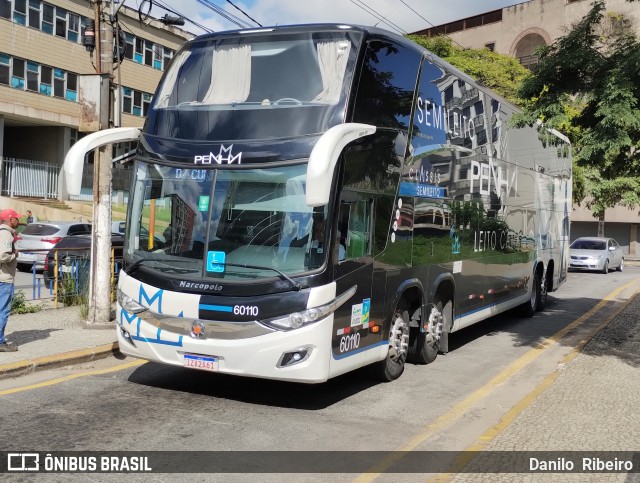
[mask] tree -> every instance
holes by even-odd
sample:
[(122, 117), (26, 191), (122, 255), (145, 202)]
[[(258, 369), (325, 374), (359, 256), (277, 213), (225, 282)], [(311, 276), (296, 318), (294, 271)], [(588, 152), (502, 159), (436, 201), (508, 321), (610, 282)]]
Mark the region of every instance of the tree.
[(518, 94), (526, 100), (523, 104), (524, 112), (515, 119), (518, 125), (531, 124), (538, 119), (568, 135), (574, 147), (574, 201), (581, 201), (589, 195), (588, 206), (596, 217), (603, 219), (606, 208), (621, 205), (634, 208), (640, 204), (640, 79), (640, 43), (630, 27), (630, 22), (622, 16), (605, 12), (604, 0), (597, 0), (588, 14), (565, 35), (538, 52), (540, 60), (532, 75), (524, 80)]
[(464, 49), (454, 44), (449, 37), (439, 36), (431, 38), (417, 35), (408, 35), (409, 39), (419, 44), (475, 79), (479, 83), (500, 94), (513, 103), (519, 105), (521, 101), (518, 97), (517, 91), (523, 80), (529, 75), (529, 71), (520, 64), (515, 58), (485, 49)]

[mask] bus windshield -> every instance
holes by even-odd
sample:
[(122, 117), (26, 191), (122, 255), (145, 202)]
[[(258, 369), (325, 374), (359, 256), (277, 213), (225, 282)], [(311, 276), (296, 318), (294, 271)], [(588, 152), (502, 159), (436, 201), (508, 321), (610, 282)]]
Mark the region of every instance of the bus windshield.
[(278, 274), (293, 275), (317, 268), (324, 262), (323, 244), (325, 235), (326, 208), (311, 208), (306, 205), (304, 192), (306, 173), (306, 164), (247, 170), (218, 170), (186, 169), (150, 164), (139, 161), (129, 202), (129, 222), (125, 252), (127, 262), (139, 265), (170, 275), (240, 280), (278, 277)]
[(165, 138), (205, 141), (222, 140), (259, 139), (295, 136), (323, 132), (334, 124), (341, 122), (352, 77), (360, 34), (346, 31), (326, 31), (328, 32), (275, 33), (268, 35), (238, 34), (234, 36), (208, 36), (188, 44), (175, 56), (151, 104), (144, 133)]

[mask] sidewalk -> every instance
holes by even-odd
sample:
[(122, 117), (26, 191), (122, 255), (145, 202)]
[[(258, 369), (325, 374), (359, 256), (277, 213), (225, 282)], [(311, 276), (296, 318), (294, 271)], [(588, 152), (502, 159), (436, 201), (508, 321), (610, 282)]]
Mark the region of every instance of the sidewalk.
[[(622, 310), (580, 350), (568, 356), (546, 380), (514, 407), (507, 411), (499, 423), (485, 432), (469, 450), (481, 452), (464, 466), (464, 472), (452, 476), (454, 482), (515, 481), (512, 473), (497, 474), (493, 472), (496, 466), (508, 468), (514, 464), (514, 451), (525, 452), (537, 451), (546, 452), (620, 452), (614, 455), (627, 459), (632, 451), (640, 451), (640, 364), (640, 295), (636, 294)], [(634, 462), (634, 473), (606, 473), (588, 472), (561, 475), (553, 471), (543, 474), (519, 475), (521, 481), (552, 482), (560, 481), (591, 482), (614, 481), (622, 483), (640, 482), (637, 455)], [(554, 453), (553, 458), (567, 457), (568, 461), (572, 459), (570, 453)], [(582, 458), (575, 457), (575, 467), (580, 468)]]
[(45, 309), (40, 312), (10, 316), (5, 333), (7, 340), (18, 345), (18, 352), (0, 353), (0, 378), (13, 377), (46, 368), (74, 364), (108, 356), (117, 351), (115, 323), (93, 327), (89, 325), (81, 318), (79, 305), (55, 309)]

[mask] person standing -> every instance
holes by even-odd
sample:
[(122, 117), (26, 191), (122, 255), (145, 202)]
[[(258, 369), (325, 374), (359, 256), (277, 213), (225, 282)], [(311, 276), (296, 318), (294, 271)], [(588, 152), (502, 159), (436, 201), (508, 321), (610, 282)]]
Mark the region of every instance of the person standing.
[(27, 219), (26, 221), (28, 225), (37, 221), (37, 218), (32, 214), (31, 210), (27, 210), (26, 213)]
[(18, 350), (16, 344), (8, 344), (5, 338), (4, 334), (11, 308), (11, 304), (14, 293), (14, 282), (16, 270), (18, 252), (15, 247), (14, 240), (16, 234), (15, 229), (18, 225), (20, 216), (14, 209), (5, 209), (0, 212), (0, 352), (14, 352)]

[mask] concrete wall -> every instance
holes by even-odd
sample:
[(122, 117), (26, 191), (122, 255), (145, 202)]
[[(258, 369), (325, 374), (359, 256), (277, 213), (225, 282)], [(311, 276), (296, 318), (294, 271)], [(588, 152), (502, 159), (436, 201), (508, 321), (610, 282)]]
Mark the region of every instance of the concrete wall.
[[(502, 9), (502, 22), (493, 23), (453, 33), (449, 36), (464, 47), (481, 48), (490, 42), (495, 44), (494, 50), (500, 53), (515, 56), (517, 45), (528, 34), (538, 34), (549, 44), (559, 37), (565, 34), (568, 28), (582, 19), (592, 6), (592, 1), (585, 0), (569, 3), (565, 0), (533, 0), (508, 7)], [(606, 12), (622, 13), (634, 23), (636, 30), (640, 33), (640, 9), (636, 3), (630, 3), (623, 0), (606, 0)]]

